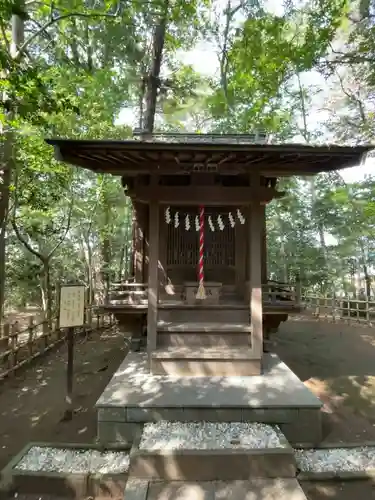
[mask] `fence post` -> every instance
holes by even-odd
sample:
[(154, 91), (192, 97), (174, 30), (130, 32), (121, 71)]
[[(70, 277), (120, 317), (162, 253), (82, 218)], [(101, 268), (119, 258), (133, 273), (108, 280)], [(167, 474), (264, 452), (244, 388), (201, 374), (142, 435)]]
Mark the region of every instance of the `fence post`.
[(315, 311), (315, 317), (319, 319), (320, 315), (320, 296), (316, 295), (315, 298), (315, 306), (316, 304)]
[(342, 295), (340, 295), (339, 308), (339, 318), (342, 319), (345, 317), (344, 312), (344, 308), (343, 304), (344, 304)]
[(10, 325), (11, 324), (7, 323), (3, 325), (3, 335), (0, 339), (0, 347), (7, 349), (9, 344)]
[(347, 310), (348, 314), (347, 313), (348, 320), (348, 324), (350, 324), (351, 312), (351, 306), (350, 297), (348, 296), (347, 306), (348, 312)]
[(366, 305), (365, 303), (366, 311), (365, 309), (366, 322), (369, 326), (370, 323), (370, 317), (369, 313), (370, 309), (370, 303), (368, 295), (366, 293)]
[(301, 283), (298, 277), (296, 281), (295, 292), (295, 301), (297, 306), (300, 306), (301, 304)]
[(29, 356), (31, 357), (33, 353), (33, 342), (34, 322), (34, 318), (32, 315), (29, 319), (28, 326), (28, 339), (27, 343), (28, 343)]
[(336, 320), (336, 303), (335, 294), (335, 290), (333, 287), (332, 292), (331, 306), (332, 312), (331, 310), (332, 317), (332, 321), (335, 322)]
[(359, 302), (357, 297), (356, 299), (356, 315), (357, 321), (359, 324), (360, 320), (359, 307)]
[(87, 309), (87, 321), (90, 328), (92, 327), (93, 318), (92, 317), (92, 310), (90, 306)]
[(60, 314), (58, 314), (56, 318), (55, 328), (56, 332), (56, 338), (58, 341), (61, 337), (60, 322)]
[(17, 322), (12, 325), (11, 330), (11, 341), (10, 345), (11, 345), (10, 363), (10, 367), (12, 370), (11, 372), (13, 376), (15, 373), (15, 369), (17, 362), (17, 351), (18, 329), (18, 324)]

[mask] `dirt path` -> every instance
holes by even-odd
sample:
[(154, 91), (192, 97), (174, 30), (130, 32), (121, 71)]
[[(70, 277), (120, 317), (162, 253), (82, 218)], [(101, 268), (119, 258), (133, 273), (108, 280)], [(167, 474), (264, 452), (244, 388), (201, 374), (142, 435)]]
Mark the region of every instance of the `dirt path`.
[(66, 346), (62, 346), (59, 350), (49, 354), (37, 363), (12, 379), (8, 379), (0, 384), (0, 471), (29, 441), (60, 442), (89, 442), (96, 438), (96, 415), (94, 404), (125, 355), (126, 349), (123, 337), (118, 332), (116, 328), (100, 333), (94, 333), (86, 339), (79, 339), (75, 351), (75, 378), (74, 387), (76, 414), (71, 422), (61, 421), (65, 408)]

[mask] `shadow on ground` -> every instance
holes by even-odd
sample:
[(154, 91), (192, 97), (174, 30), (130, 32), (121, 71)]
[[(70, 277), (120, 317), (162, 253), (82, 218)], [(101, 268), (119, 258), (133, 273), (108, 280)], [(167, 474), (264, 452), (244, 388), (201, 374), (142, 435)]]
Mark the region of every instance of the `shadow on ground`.
[(347, 441), (360, 442), (367, 440), (375, 440), (375, 329), (354, 324), (333, 323), (300, 317), (283, 324), (274, 338), (276, 342), (275, 350), (279, 355), (305, 383), (324, 403), (323, 408), (326, 440), (337, 442)]

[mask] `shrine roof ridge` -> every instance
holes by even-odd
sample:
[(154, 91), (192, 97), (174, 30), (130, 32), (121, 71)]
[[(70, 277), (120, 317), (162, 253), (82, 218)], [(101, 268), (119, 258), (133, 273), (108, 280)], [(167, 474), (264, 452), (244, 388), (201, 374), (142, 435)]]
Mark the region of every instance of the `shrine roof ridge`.
[(256, 131), (249, 133), (233, 134), (207, 133), (203, 134), (197, 133), (180, 133), (166, 132), (152, 133), (152, 134), (136, 129), (133, 132), (133, 136), (138, 138), (136, 140), (143, 142), (166, 143), (165, 142), (183, 144), (196, 144), (200, 143), (211, 144), (263, 144), (268, 143), (270, 139), (270, 135), (263, 131)]

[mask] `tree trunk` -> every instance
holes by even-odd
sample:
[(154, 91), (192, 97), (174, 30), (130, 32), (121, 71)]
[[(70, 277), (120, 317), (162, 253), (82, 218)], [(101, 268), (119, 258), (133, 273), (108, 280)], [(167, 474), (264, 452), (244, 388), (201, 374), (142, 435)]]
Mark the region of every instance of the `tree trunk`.
[(312, 207), (311, 206), (312, 212), (312, 216), (316, 226), (318, 233), (321, 251), (322, 251), (323, 261), (324, 270), (328, 273), (328, 253), (326, 244), (325, 240), (324, 227), (321, 221), (317, 218), (316, 214), (316, 210), (317, 198), (315, 184), (315, 178), (311, 178), (310, 183), (310, 188)]
[(146, 106), (144, 122), (144, 130), (148, 133), (152, 133), (154, 129), (155, 118), (157, 98), (157, 94), (160, 83), (160, 74), (165, 37), (166, 31), (169, 0), (166, 0), (164, 6), (164, 13), (158, 24), (155, 28), (153, 38), (153, 54), (151, 68), (147, 81), (146, 102)]
[(6, 259), (6, 236), (8, 219), (9, 203), (9, 190), (11, 178), (13, 155), (13, 135), (10, 131), (6, 131), (5, 140), (3, 146), (3, 164), (0, 173), (2, 173), (0, 181), (0, 324), (2, 321), (4, 316), (5, 296)]
[(88, 277), (88, 281), (89, 287), (88, 291), (89, 299), (89, 305), (93, 304), (95, 299), (94, 284), (93, 260), (91, 246), (88, 237), (87, 244), (87, 257)]
[(40, 286), (41, 294), (41, 304), (44, 317), (44, 318), (46, 317), (47, 305), (47, 300), (45, 290), (44, 282), (44, 278), (45, 277), (41, 276)]
[(101, 267), (101, 279), (103, 290), (103, 299), (106, 304), (108, 301), (108, 296), (110, 284), (110, 267), (111, 247), (109, 237), (110, 213), (110, 208), (109, 203), (105, 198), (104, 203), (104, 218), (105, 216), (104, 225), (104, 229), (103, 234), (101, 240), (101, 256), (102, 260)]
[(50, 268), (50, 259), (43, 259), (43, 285), (45, 300), (45, 315), (49, 329), (53, 328), (52, 327), (52, 293), (51, 285)]
[(364, 276), (365, 286), (365, 293), (367, 298), (370, 299), (371, 295), (371, 278), (368, 272), (368, 261), (367, 254), (363, 241), (359, 238), (359, 242), (361, 257)]
[[(13, 118), (15, 110), (11, 110), (6, 118), (5, 130), (1, 130), (4, 135), (3, 154), (2, 164), (0, 168), (0, 323), (4, 315), (5, 291), (6, 241), (6, 229), (8, 220), (9, 202), (9, 190), (12, 176), (14, 148), (14, 137), (12, 129), (6, 124), (11, 122)], [(12, 37), (10, 49), (10, 58), (16, 57), (18, 48), (24, 42), (24, 16), (17, 14), (13, 14), (12, 19)], [(19, 12), (25, 8), (23, 0), (19, 0), (17, 7)], [(4, 92), (1, 99), (7, 100), (7, 96)]]
[(119, 258), (118, 277), (118, 281), (121, 282), (123, 278), (123, 274), (125, 258), (125, 254), (126, 242), (124, 241), (123, 245), (122, 245)]

